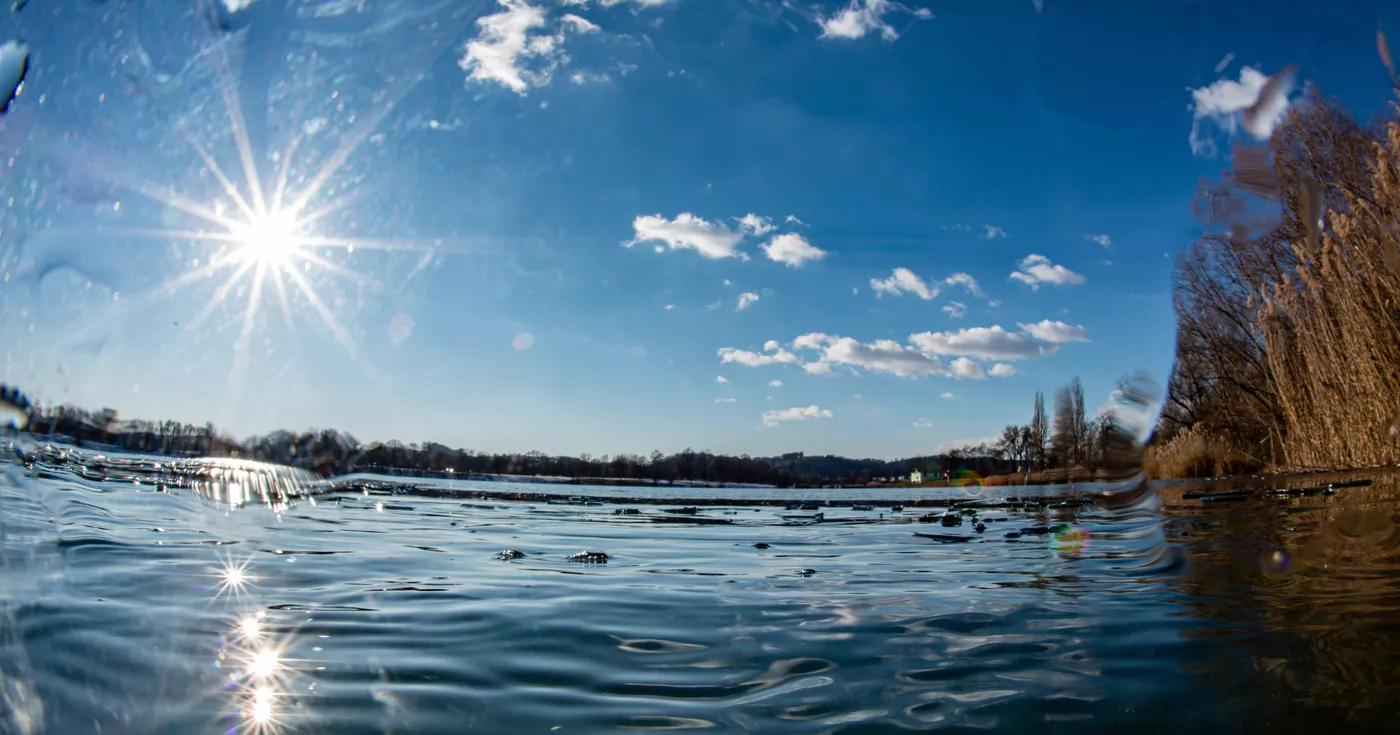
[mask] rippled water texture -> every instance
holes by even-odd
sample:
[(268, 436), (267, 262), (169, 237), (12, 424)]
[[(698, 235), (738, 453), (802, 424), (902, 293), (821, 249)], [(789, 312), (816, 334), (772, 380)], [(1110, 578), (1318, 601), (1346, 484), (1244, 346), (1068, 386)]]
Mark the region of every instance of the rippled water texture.
[[(854, 511), (831, 506), (818, 524), (779, 507), (701, 508), (698, 517), (733, 521), (719, 526), (651, 522), (668, 508), (534, 504), (321, 488), (316, 496), (278, 500), (279, 474), (235, 498), (189, 481), (157, 483), (8, 461), (0, 465), (0, 682), (0, 729), (7, 733), (370, 732), (566, 732), (682, 728), (732, 732), (878, 732), (927, 729), (1020, 732), (1392, 731), (1400, 694), (1395, 478), (1324, 494), (1199, 501), (1169, 487), (1081, 506), (982, 509), (954, 524), (913, 522), (928, 509)], [(607, 554), (569, 560), (584, 549)]]

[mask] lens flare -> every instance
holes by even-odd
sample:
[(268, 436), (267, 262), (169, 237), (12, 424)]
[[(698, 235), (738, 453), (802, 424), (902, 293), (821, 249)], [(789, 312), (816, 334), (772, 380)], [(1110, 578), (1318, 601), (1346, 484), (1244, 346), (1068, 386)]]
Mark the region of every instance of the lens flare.
[(1051, 546), (1058, 553), (1065, 555), (1077, 555), (1083, 553), (1090, 545), (1091, 537), (1089, 531), (1080, 526), (1073, 524), (1068, 524), (1056, 530), (1051, 539)]
[(1295, 562), (1285, 550), (1278, 549), (1273, 551), (1262, 554), (1260, 562), (1261, 570), (1264, 576), (1273, 579), (1281, 579), (1289, 576), (1296, 571)]
[(985, 485), (984, 478), (971, 469), (962, 469), (954, 473), (950, 480), (950, 486), (962, 488), (964, 494), (970, 497), (977, 498), (982, 496), (985, 491)]

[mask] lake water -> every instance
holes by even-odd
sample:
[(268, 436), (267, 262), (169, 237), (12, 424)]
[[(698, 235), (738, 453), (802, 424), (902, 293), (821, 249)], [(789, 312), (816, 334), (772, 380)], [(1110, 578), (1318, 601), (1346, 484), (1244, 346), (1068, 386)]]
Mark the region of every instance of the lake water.
[[(699, 517), (733, 521), (723, 526), (655, 522), (664, 505), (621, 516), (622, 506), (567, 506), (335, 491), (313, 497), (228, 491), (229, 476), (270, 474), (245, 465), (218, 481), (181, 487), (80, 475), (71, 467), (7, 461), (0, 470), (0, 733), (310, 732), (315, 733), (569, 733), (664, 729), (767, 733), (990, 732), (1392, 732), (1400, 709), (1400, 542), (1394, 477), (1334, 493), (1207, 503), (1184, 499), (1180, 488), (1129, 491), (1082, 508), (984, 509), (956, 526), (914, 522), (918, 512), (831, 510), (815, 525), (779, 508), (702, 508)], [(569, 556), (590, 548), (610, 555), (604, 564), (570, 561)]]

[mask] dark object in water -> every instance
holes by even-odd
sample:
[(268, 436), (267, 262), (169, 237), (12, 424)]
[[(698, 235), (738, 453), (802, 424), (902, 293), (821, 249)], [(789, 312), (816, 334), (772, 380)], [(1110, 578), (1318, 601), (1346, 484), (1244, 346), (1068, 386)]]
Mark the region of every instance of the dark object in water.
[(526, 556), (526, 553), (516, 550), (508, 549), (502, 551), (497, 554), (497, 557), (503, 560), (512, 560), (522, 558)]
[(653, 516), (650, 520), (656, 523), (674, 523), (708, 525), (725, 524), (732, 524), (732, 520), (724, 518), (715, 518), (695, 516)]
[(947, 527), (956, 526), (960, 526), (963, 522), (962, 517), (957, 515), (945, 514), (941, 519), (942, 525)]
[(759, 542), (754, 544), (754, 548), (762, 550), (762, 549), (766, 549), (770, 548), (770, 544), (763, 542)]
[(971, 537), (948, 534), (932, 534), (915, 532), (914, 535), (922, 538), (926, 538), (937, 541), (941, 543), (959, 543), (969, 541)]
[(926, 513), (918, 518), (918, 522), (923, 523), (931, 523), (937, 521), (940, 517), (935, 515), (931, 513)]
[(698, 514), (698, 507), (684, 507), (682, 508), (668, 510), (669, 513), (687, 515), (694, 515)]
[(1217, 492), (1195, 491), (1185, 493), (1182, 497), (1187, 500), (1198, 499), (1206, 501), (1213, 499), (1236, 497), (1246, 498), (1250, 496), (1255, 492), (1251, 489), (1237, 489)]
[(800, 506), (799, 510), (810, 511), (816, 511), (821, 507), (815, 503), (805, 503)]
[(606, 563), (611, 557), (607, 553), (596, 550), (586, 550), (567, 557), (569, 561), (584, 563)]
[(785, 506), (785, 510), (801, 510), (801, 503), (792, 502), (794, 503), (789, 503)]
[(1005, 538), (1012, 539), (1016, 539), (1021, 537), (1021, 533), (1017, 532), (1009, 532), (1004, 535)]
[(824, 518), (824, 514), (819, 512), (811, 516), (795, 515), (787, 515), (781, 517), (787, 521), (814, 523), (821, 522)]
[(586, 506), (602, 506), (603, 504), (602, 502), (594, 501), (588, 501), (583, 504)]
[(1329, 483), (1328, 486), (1335, 489), (1338, 488), (1344, 488), (1368, 486), (1373, 485), (1373, 480), (1369, 479), (1362, 479), (1351, 481)]
[(852, 505), (852, 511), (869, 511), (873, 510), (873, 506), (865, 504), (856, 504)]
[(622, 509), (618, 509), (614, 511), (614, 515), (636, 515), (640, 513), (639, 509), (631, 508), (626, 508)]
[(1020, 529), (1021, 534), (1038, 535), (1058, 533), (1068, 528), (1067, 524), (1061, 524), (1056, 526), (1033, 526)]
[(894, 512), (901, 512), (905, 509), (903, 505), (895, 505), (890, 509)]
[(983, 523), (979, 522), (975, 525), (976, 532), (981, 533), (986, 530), (986, 526)]
[(804, 569), (799, 571), (798, 574), (801, 576), (807, 577), (815, 575), (817, 572), (817, 570), (808, 568), (810, 569)]
[(976, 515), (977, 510), (969, 508), (965, 508), (960, 511), (962, 515), (967, 516), (971, 516)]

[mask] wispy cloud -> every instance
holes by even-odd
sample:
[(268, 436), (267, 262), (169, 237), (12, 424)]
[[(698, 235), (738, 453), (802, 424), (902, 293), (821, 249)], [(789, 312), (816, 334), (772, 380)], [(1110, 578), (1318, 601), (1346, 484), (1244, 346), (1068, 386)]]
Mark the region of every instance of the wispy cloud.
[(762, 422), (769, 427), (774, 427), (784, 422), (797, 421), (802, 421), (821, 418), (833, 418), (831, 410), (822, 409), (815, 405), (810, 406), (767, 411), (762, 414)]
[(1025, 333), (1040, 341), (1052, 344), (1062, 344), (1070, 342), (1089, 342), (1087, 331), (1083, 326), (1073, 326), (1061, 321), (1052, 321), (1047, 319), (1033, 324), (1018, 324)]
[(940, 394), (940, 399), (950, 400), (955, 398), (954, 394), (950, 392), (944, 392)]
[[(543, 3), (531, 4), (530, 0), (497, 0), (498, 12), (477, 18), (476, 24), (479, 30), (476, 36), (465, 44), (463, 54), (458, 63), (470, 80), (479, 83), (496, 83), (523, 96), (530, 88), (547, 86), (559, 65), (569, 62), (563, 46), (568, 34), (589, 34), (601, 32), (600, 26), (576, 14), (566, 13), (554, 20)], [(575, 84), (609, 81), (609, 75), (601, 72), (575, 71), (569, 78)], [(562, 4), (585, 7), (586, 3), (566, 1)], [(661, 3), (633, 0), (641, 5), (654, 6)]]
[(767, 353), (763, 353), (741, 350), (730, 347), (723, 347), (716, 351), (722, 363), (735, 363), (750, 367), (757, 367), (780, 364), (795, 364), (801, 362), (794, 353), (780, 349)]
[(912, 425), (916, 428), (927, 429), (932, 428), (932, 424), (927, 418), (920, 417), (914, 421)]
[(894, 268), (891, 276), (885, 279), (870, 279), (870, 287), (876, 292), (877, 296), (884, 294), (898, 296), (904, 293), (912, 293), (925, 300), (930, 300), (938, 296), (939, 292), (938, 288), (925, 282), (921, 277), (906, 268)]
[(983, 224), (984, 231), (983, 238), (990, 239), (1006, 238), (1009, 236), (1002, 227), (998, 226)]
[(735, 398), (729, 397), (731, 398), (717, 398), (713, 400), (717, 404), (732, 404), (736, 402)]
[(801, 226), (808, 226), (805, 222), (794, 215), (788, 214), (784, 220), (786, 224), (791, 224)]
[(728, 379), (721, 375), (716, 377), (716, 383), (721, 384), (725, 384), (730, 383)]
[(740, 311), (744, 310), (753, 304), (759, 301), (760, 298), (758, 294), (751, 292), (740, 293), (738, 298), (736, 310)]
[(944, 280), (944, 283), (949, 286), (961, 286), (971, 295), (980, 297), (983, 296), (978, 283), (974, 277), (969, 274), (962, 272), (956, 272)]
[(899, 37), (898, 32), (886, 20), (885, 16), (893, 12), (908, 13), (919, 19), (931, 19), (934, 13), (925, 8), (912, 9), (894, 0), (852, 0), (846, 7), (830, 17), (818, 16), (818, 23), (822, 29), (821, 38), (827, 39), (850, 40), (860, 39), (869, 33), (878, 31), (885, 41), (894, 41)]
[(753, 213), (749, 213), (743, 217), (738, 219), (739, 224), (742, 231), (755, 236), (762, 236), (776, 229), (770, 218), (758, 215)]
[(782, 387), (784, 383), (780, 380), (774, 379), (769, 382), (769, 387)]
[(814, 246), (802, 235), (794, 233), (785, 233), (774, 237), (771, 241), (760, 247), (770, 260), (782, 263), (790, 267), (797, 268), (808, 262), (819, 260), (825, 256), (827, 252)]
[(1110, 247), (1112, 243), (1110, 236), (1106, 234), (1101, 234), (1097, 235), (1088, 235), (1086, 238), (1106, 248)]
[(966, 310), (966, 305), (960, 302), (953, 301), (941, 308), (946, 313), (952, 318), (961, 318), (965, 316)]
[(606, 83), (612, 81), (611, 76), (605, 72), (576, 71), (569, 76), (570, 81), (574, 84), (581, 85), (592, 83)]
[(1018, 270), (1010, 274), (1010, 279), (1019, 281), (1028, 285), (1034, 290), (1038, 289), (1041, 284), (1048, 284), (1056, 286), (1067, 285), (1079, 285), (1085, 283), (1085, 277), (1062, 266), (1053, 263), (1045, 256), (1037, 254), (1031, 254), (1018, 263)]

